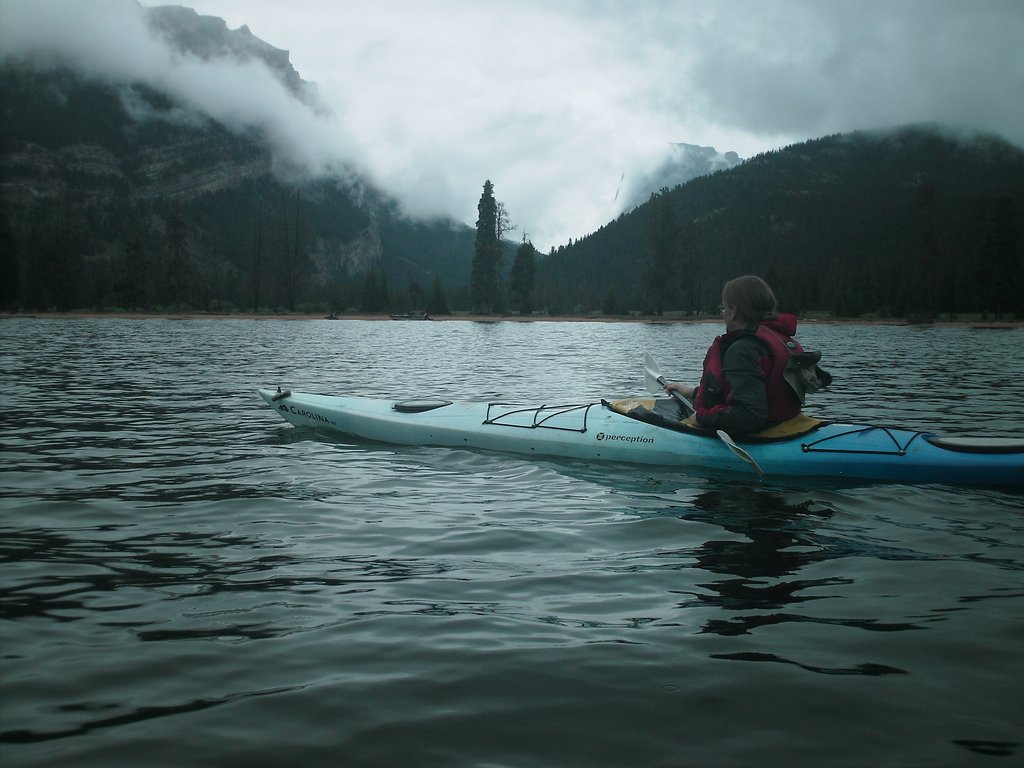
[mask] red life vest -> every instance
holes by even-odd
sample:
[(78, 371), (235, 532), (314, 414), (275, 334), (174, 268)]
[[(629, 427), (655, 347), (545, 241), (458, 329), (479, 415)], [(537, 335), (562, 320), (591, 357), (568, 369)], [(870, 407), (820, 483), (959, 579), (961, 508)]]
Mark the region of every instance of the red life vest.
[(769, 353), (760, 357), (760, 364), (764, 373), (769, 423), (779, 423), (795, 416), (801, 412), (801, 399), (783, 376), (791, 355), (803, 352), (803, 348), (793, 336), (796, 330), (796, 315), (780, 314), (776, 319), (763, 321), (754, 328), (716, 337), (705, 357), (701, 384), (697, 390), (694, 402), (697, 417), (708, 416), (731, 406), (731, 389), (723, 374), (724, 349), (742, 335), (751, 335), (758, 339), (766, 346)]

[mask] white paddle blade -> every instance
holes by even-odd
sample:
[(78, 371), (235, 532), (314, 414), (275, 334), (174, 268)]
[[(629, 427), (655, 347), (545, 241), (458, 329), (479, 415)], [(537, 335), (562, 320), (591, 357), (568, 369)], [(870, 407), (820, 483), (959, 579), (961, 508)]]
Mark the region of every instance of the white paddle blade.
[(656, 362), (650, 354), (645, 352), (643, 358), (644, 366), (645, 386), (650, 393), (657, 394), (663, 391), (663, 378), (659, 367)]
[[(664, 392), (666, 382), (657, 363), (650, 354), (645, 352), (644, 357), (645, 386), (650, 393), (657, 394)], [(683, 406), (684, 411), (684, 415), (689, 416), (695, 412), (694, 406), (684, 397), (678, 391), (673, 391), (669, 394)]]
[(759, 476), (763, 477), (764, 471), (750, 454), (736, 444), (728, 434), (722, 430), (717, 430), (716, 433), (720, 439), (736, 456), (752, 466)]
[(652, 356), (647, 352), (645, 352), (643, 358), (645, 371), (651, 375), (656, 379), (661, 377), (662, 375), (660, 368)]

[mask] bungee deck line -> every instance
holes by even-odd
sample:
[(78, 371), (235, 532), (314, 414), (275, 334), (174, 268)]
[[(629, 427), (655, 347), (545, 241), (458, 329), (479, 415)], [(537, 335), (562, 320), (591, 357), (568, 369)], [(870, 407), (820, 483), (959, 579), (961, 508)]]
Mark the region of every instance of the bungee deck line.
[[(586, 433), (587, 429), (587, 415), (589, 411), (596, 403), (551, 406), (546, 405), (536, 406), (512, 406), (515, 410), (501, 413), (496, 416), (491, 415), (491, 409), (509, 405), (502, 403), (488, 403), (486, 416), (482, 424), (487, 425), (509, 426), (532, 429), (541, 428), (556, 429)], [(579, 409), (583, 409), (583, 423), (579, 428), (555, 426), (547, 424), (549, 420)], [(534, 415), (531, 424), (519, 424), (503, 422), (503, 418), (532, 412)], [(536, 417), (545, 411), (552, 411), (541, 420)]]

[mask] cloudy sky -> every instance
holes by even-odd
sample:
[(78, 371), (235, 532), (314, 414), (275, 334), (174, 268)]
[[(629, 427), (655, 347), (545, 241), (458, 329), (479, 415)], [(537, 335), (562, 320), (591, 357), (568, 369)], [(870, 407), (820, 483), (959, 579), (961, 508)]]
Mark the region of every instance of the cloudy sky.
[(21, 53), (40, 46), (104, 77), (133, 76), (164, 86), (194, 107), (232, 125), (261, 125), (293, 159), (321, 169), (337, 161), (354, 164), (417, 215), (446, 214), (472, 225), (484, 179), (491, 179), (512, 220), (542, 251), (593, 231), (619, 214), (616, 191), (658, 164), (672, 141), (704, 145), (746, 156), (826, 134), (924, 121), (995, 133), (1024, 147), (1024, 2), (1017, 0), (422, 0), (180, 0), (202, 13), (224, 18), (232, 29), (246, 24), (255, 36), (289, 52), (302, 78), (315, 82), (334, 115), (319, 119), (290, 100), (266, 74), (253, 67), (218, 68), (172, 56), (146, 37), (131, 0), (0, 0), (0, 54)]

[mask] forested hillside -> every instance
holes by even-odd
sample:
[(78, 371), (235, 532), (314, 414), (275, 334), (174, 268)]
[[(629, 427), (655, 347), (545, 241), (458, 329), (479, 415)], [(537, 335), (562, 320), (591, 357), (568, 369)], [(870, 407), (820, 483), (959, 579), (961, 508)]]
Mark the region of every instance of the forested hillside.
[(601, 310), (608, 312), (708, 311), (718, 304), (722, 282), (736, 275), (756, 272), (772, 282), (788, 310), (828, 310), (840, 315), (931, 316), (959, 311), (1024, 316), (1024, 151), (994, 137), (955, 137), (929, 127), (917, 127), (884, 134), (858, 133), (828, 137), (758, 156), (738, 167), (667, 190), (593, 234), (549, 255), (538, 269), (538, 302), (562, 311)]
[[(475, 230), (452, 221), (413, 221), (403, 217), (392, 201), (354, 174), (309, 180), (290, 172), (268, 149), (260, 134), (245, 135), (182, 109), (165, 95), (138, 85), (83, 80), (66, 70), (41, 70), (8, 63), (0, 67), (0, 265), (6, 277), (0, 288), (0, 308), (29, 310), (94, 308), (235, 310), (378, 311), (469, 309)], [(554, 250), (536, 264), (533, 291), (517, 285), (515, 304), (553, 313), (707, 312), (717, 305), (722, 282), (743, 272), (761, 274), (775, 286), (787, 310), (823, 310), (841, 315), (932, 316), (958, 312), (1024, 317), (1024, 151), (995, 137), (956, 137), (933, 128), (912, 128), (885, 134), (856, 133), (823, 138), (755, 157), (738, 166), (667, 189), (589, 236)], [(506, 243), (499, 293), (506, 295), (514, 245)], [(495, 307), (510, 306), (498, 295)]]
[[(532, 226), (504, 207), (500, 182), (488, 192), (492, 168), (478, 169), (493, 220), (488, 234), (452, 220), (412, 220), (357, 167), (365, 150), (307, 152), (320, 129), (334, 137), (340, 123), (319, 122), (332, 111), (291, 65), (289, 52), (186, 7), (135, 7), (147, 33), (135, 39), (155, 56), (191, 64), (147, 79), (130, 66), (96, 67), (90, 57), (61, 59), (43, 37), (33, 49), (3, 55), (0, 65), (0, 310), (86, 309), (252, 311), (460, 311), (703, 313), (717, 306), (722, 282), (743, 272), (761, 274), (775, 286), (786, 308), (859, 315), (934, 317), (952, 312), (1024, 316), (1024, 150), (993, 136), (954, 135), (936, 126), (838, 135), (806, 142), (743, 161), (734, 153), (666, 141), (667, 158), (660, 167), (621, 169), (620, 190), (630, 206), (655, 185), (716, 171), (657, 193), (600, 230), (534, 260), (532, 243), (508, 242), (514, 220), (524, 233)], [(211, 78), (220, 83), (212, 99), (204, 87)], [(475, 139), (485, 146), (496, 139), (484, 132)], [(530, 257), (513, 264), (525, 244)], [(492, 237), (500, 247), (481, 248)]]
[(3, 309), (119, 308), (124, 309), (189, 308), (212, 310), (342, 310), (354, 306), (370, 311), (423, 308), (429, 296), (464, 295), (473, 253), (474, 230), (451, 221), (413, 221), (403, 217), (394, 203), (355, 175), (314, 180), (297, 176), (276, 161), (259, 135), (240, 135), (180, 107), (162, 94), (136, 84), (115, 85), (82, 79), (66, 70), (40, 70), (9, 63), (0, 67), (0, 181), (0, 265), (5, 275), (0, 300)]

